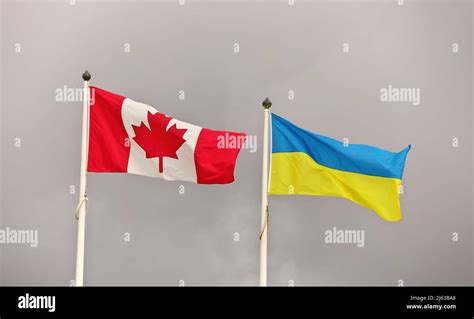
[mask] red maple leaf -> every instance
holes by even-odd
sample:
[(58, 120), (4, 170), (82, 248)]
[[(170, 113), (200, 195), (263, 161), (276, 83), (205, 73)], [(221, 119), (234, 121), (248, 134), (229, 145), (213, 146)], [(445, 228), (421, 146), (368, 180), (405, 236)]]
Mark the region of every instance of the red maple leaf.
[(132, 124), (132, 126), (136, 136), (133, 138), (138, 145), (146, 152), (146, 158), (159, 158), (158, 164), (159, 172), (163, 174), (163, 157), (166, 157), (178, 159), (176, 152), (182, 145), (185, 141), (182, 137), (188, 129), (178, 129), (175, 124), (167, 130), (166, 129), (172, 118), (158, 112), (154, 114), (148, 111), (147, 116), (150, 129), (142, 122), (139, 127)]

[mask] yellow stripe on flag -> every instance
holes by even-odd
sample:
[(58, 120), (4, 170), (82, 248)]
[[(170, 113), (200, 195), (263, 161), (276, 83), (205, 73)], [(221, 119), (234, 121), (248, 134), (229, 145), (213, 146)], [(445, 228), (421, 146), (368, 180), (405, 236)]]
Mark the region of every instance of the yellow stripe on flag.
[(288, 153), (272, 153), (269, 194), (274, 195), (308, 195), (333, 196), (345, 198), (374, 211), (383, 219), (389, 221), (397, 221), (401, 220), (401, 216), (399, 200), (399, 188), (401, 184), (401, 180), (397, 178), (390, 178), (367, 175), (333, 169), (320, 165), (304, 152), (290, 152)]

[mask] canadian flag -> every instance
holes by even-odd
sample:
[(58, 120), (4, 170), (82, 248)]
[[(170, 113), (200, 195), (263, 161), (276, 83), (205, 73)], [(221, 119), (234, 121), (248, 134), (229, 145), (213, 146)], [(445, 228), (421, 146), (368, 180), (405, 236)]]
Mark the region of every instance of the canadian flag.
[(234, 170), (237, 157), (246, 137), (246, 133), (239, 133), (211, 130), (177, 120), (167, 116), (148, 105), (136, 102), (130, 99), (95, 87), (90, 87), (91, 102), (90, 107), (88, 162), (88, 172), (113, 172), (130, 173), (172, 180), (190, 181), (200, 184), (222, 184), (234, 182)]

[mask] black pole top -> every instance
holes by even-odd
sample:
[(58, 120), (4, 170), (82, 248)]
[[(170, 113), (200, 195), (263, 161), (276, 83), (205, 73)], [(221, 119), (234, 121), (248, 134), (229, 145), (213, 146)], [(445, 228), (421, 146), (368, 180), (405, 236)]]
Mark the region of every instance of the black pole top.
[(82, 77), (84, 81), (89, 81), (91, 79), (91, 75), (87, 70), (83, 73)]
[(270, 101), (268, 97), (262, 102), (262, 105), (264, 109), (268, 109), (272, 106), (272, 102)]

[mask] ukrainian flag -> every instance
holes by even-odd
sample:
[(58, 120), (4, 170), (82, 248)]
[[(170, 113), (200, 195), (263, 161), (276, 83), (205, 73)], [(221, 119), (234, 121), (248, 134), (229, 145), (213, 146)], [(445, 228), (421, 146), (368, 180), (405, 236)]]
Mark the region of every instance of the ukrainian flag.
[(410, 145), (399, 153), (395, 153), (367, 145), (357, 144), (344, 145), (342, 142), (301, 129), (282, 117), (272, 114), (272, 149), (269, 194), (274, 195), (290, 195), (294, 194), (305, 195), (334, 196), (345, 198), (374, 211), (383, 219), (389, 221), (399, 221), (401, 217), (399, 198), (399, 190), (407, 155), (412, 145)]

